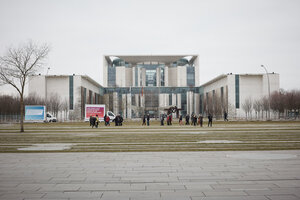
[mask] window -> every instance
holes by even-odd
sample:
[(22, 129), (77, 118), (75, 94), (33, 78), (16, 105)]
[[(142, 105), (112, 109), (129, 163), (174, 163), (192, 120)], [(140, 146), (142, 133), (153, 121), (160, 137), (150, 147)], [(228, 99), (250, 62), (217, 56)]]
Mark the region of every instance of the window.
[(152, 70), (153, 69), (149, 70), (146, 70), (146, 86), (156, 86), (156, 69)]
[(236, 104), (236, 108), (240, 108), (240, 104), (239, 99), (240, 101), (239, 94), (239, 75), (235, 75), (235, 96)]
[(73, 97), (74, 93), (74, 82), (73, 78), (74, 78), (73, 76), (69, 76), (69, 109), (72, 110), (73, 110), (73, 103), (74, 95)]
[(195, 68), (191, 66), (188, 66), (187, 69), (187, 86), (195, 86)]
[(114, 87), (116, 84), (116, 68), (111, 66), (109, 66), (108, 69), (108, 86), (110, 86)]

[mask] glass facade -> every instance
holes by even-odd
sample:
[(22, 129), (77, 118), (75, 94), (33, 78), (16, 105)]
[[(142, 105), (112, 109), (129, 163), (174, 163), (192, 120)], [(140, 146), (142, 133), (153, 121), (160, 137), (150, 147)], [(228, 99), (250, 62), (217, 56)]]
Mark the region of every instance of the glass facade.
[(188, 66), (187, 69), (187, 86), (195, 86), (195, 68), (191, 66)]
[(116, 68), (112, 66), (108, 66), (108, 86), (111, 87), (115, 87), (116, 85)]
[(240, 94), (239, 81), (239, 75), (235, 75), (235, 101), (236, 99), (235, 103), (235, 107), (238, 108), (240, 108), (240, 96), (239, 92)]
[(74, 109), (74, 103), (73, 105), (74, 99), (74, 78), (73, 76), (69, 76), (69, 109), (72, 110)]

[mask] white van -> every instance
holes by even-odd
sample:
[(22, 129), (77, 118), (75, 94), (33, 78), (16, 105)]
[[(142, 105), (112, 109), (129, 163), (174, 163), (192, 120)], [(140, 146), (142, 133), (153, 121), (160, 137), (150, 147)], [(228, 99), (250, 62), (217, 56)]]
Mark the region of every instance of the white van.
[(107, 111), (107, 116), (109, 116), (110, 120), (111, 121), (115, 121), (113, 120), (117, 117), (116, 116), (113, 112), (109, 111)]
[(53, 114), (47, 113), (46, 116), (46, 122), (57, 122), (57, 118), (52, 115)]

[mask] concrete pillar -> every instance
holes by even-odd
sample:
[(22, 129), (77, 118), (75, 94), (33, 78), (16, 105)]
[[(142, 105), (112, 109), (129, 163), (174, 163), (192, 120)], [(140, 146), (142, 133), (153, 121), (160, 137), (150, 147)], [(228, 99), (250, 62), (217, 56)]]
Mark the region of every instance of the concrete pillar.
[(139, 107), (140, 107), (139, 98), (139, 94), (135, 94), (135, 98), (136, 106)]
[(119, 112), (119, 104), (118, 93), (117, 92), (113, 92), (113, 103), (112, 101), (113, 105), (113, 112), (116, 114), (120, 113)]
[(168, 71), (169, 67), (167, 66), (165, 66), (165, 69), (164, 74), (165, 72), (164, 76), (165, 80), (164, 79), (165, 85), (165, 86), (169, 86), (169, 83), (168, 78), (169, 80), (168, 75), (168, 73), (169, 69)]
[(156, 68), (156, 86), (159, 86), (157, 87), (161, 86), (161, 77), (160, 68), (158, 68), (160, 67)]
[(200, 94), (194, 94), (194, 111), (196, 115), (199, 115), (200, 111)]
[(126, 110), (127, 112), (127, 95), (126, 94), (122, 94), (122, 102), (121, 103), (123, 104), (121, 104), (123, 112), (123, 116), (125, 119), (127, 115)]
[(134, 65), (132, 68), (132, 82), (131, 86), (135, 86), (135, 74), (136, 68)]
[[(181, 109), (182, 108), (181, 105), (181, 95), (179, 92), (177, 95), (177, 108)], [(181, 115), (181, 111), (179, 111), (179, 115)]]
[(132, 115), (131, 109), (132, 111), (131, 98), (131, 94), (129, 94), (131, 93), (127, 94), (127, 107), (126, 105), (127, 111), (127, 118), (130, 119), (131, 119), (131, 113)]
[(193, 96), (194, 96), (192, 91), (188, 91), (187, 94), (187, 113), (191, 115), (193, 112), (194, 114), (194, 103), (193, 105), (194, 101), (193, 103), (194, 99)]
[(146, 69), (144, 68), (141, 69), (141, 73), (142, 81), (141, 79), (142, 82), (142, 86), (146, 86)]

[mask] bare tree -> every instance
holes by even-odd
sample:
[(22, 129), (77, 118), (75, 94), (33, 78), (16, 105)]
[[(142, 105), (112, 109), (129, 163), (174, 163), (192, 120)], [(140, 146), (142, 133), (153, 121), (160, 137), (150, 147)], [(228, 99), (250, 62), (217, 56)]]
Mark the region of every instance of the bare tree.
[(246, 99), (245, 98), (244, 104), (243, 102), (242, 107), (246, 114), (246, 119), (248, 119), (249, 115), (250, 115), (252, 119), (252, 114), (251, 114), (253, 109), (253, 105), (251, 97), (250, 97)]
[(67, 99), (63, 99), (65, 100), (61, 103), (61, 108), (64, 113), (64, 120), (68, 119), (67, 118), (67, 116), (69, 109), (69, 104)]
[(259, 118), (261, 110), (262, 110), (261, 101), (259, 100), (255, 100), (253, 103), (253, 108), (255, 112), (256, 116), (256, 119)]
[(20, 96), (20, 132), (24, 132), (24, 90), (26, 82), (29, 76), (33, 75), (40, 70), (44, 63), (43, 62), (47, 55), (48, 55), (49, 49), (48, 45), (39, 46), (30, 41), (28, 43), (18, 48), (9, 48), (4, 56), (0, 56), (0, 80), (1, 84), (8, 84), (15, 88), (18, 92)]
[[(263, 97), (261, 101), (262, 109), (263, 112), (264, 110), (266, 114), (266, 118), (267, 120), (267, 116), (269, 108), (269, 101), (267, 97)], [(262, 115), (263, 117), (263, 113), (262, 111)]]
[(284, 91), (276, 91), (272, 93), (270, 99), (270, 106), (273, 111), (273, 112), (278, 114), (278, 118), (280, 119), (280, 113), (283, 113), (284, 111), (284, 106), (285, 108), (284, 101)]
[(59, 109), (60, 111), (61, 103), (60, 98), (58, 94), (56, 93), (51, 93), (48, 101), (47, 102), (47, 110), (51, 112), (53, 115), (57, 117), (58, 113)]

